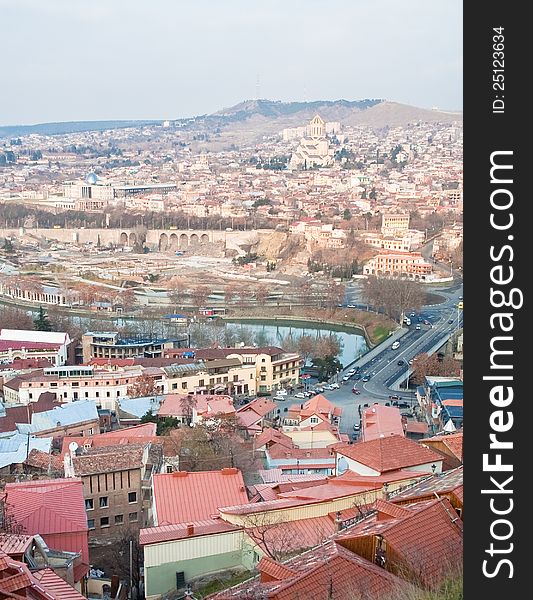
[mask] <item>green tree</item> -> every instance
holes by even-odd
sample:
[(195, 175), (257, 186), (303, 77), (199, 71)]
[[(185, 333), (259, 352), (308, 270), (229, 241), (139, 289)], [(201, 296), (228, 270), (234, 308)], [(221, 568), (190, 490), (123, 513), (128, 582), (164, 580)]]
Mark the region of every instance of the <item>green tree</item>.
[(34, 326), (37, 331), (52, 331), (52, 326), (42, 306), (39, 307), (39, 312), (37, 316), (34, 320)]
[(352, 215), (349, 209), (347, 208), (346, 208), (343, 213), (343, 219), (348, 221), (349, 220), (352, 218)]
[(318, 377), (320, 381), (325, 381), (334, 375), (339, 371), (342, 370), (342, 365), (338, 359), (331, 355), (329, 355), (322, 358), (314, 358), (312, 362), (312, 366), (318, 369)]

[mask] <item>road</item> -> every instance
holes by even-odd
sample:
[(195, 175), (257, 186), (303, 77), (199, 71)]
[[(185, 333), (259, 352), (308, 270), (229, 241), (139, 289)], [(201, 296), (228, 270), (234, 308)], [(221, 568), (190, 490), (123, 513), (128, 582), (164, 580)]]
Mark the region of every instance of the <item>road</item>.
[[(400, 384), (408, 379), (410, 371), (408, 362), (420, 353), (433, 353), (445, 344), (449, 337), (463, 326), (463, 312), (457, 309), (457, 304), (462, 298), (463, 291), (462, 280), (458, 279), (446, 287), (433, 287), (427, 290), (439, 295), (444, 299), (441, 303), (423, 307), (421, 311), (411, 318), (412, 322), (410, 327), (399, 328), (386, 340), (359, 359), (348, 365), (336, 377), (341, 389), (323, 392), (325, 396), (333, 403), (343, 408), (343, 413), (340, 426), (341, 433), (353, 434), (353, 424), (360, 422), (359, 408), (378, 402), (382, 404), (390, 402), (389, 395), (398, 395), (410, 404), (414, 402), (414, 392), (400, 389)], [(342, 379), (351, 367), (359, 367), (361, 375), (371, 377), (367, 382), (350, 380), (343, 384)], [(305, 399), (297, 399), (289, 396), (286, 401), (278, 402), (281, 418), (291, 404), (305, 402)], [(391, 346), (397, 339), (401, 345), (393, 351)], [(360, 391), (359, 395), (353, 394), (352, 388), (355, 384)]]

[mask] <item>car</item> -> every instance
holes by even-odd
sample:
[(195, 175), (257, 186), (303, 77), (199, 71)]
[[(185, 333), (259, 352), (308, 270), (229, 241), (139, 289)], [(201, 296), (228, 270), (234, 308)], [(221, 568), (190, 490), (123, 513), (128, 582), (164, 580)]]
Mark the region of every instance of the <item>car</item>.
[(368, 382), (370, 380), (370, 376), (366, 375), (362, 377), (361, 381), (364, 382)]
[(324, 388), (322, 387), (318, 387), (314, 388), (314, 390), (316, 393), (322, 393), (324, 392)]
[(414, 361), (414, 359), (410, 359), (408, 362), (409, 365), (412, 365)]
[(410, 317), (415, 317), (416, 315), (416, 313), (412, 312), (411, 314), (410, 312)]
[(347, 375), (343, 377), (342, 380), (344, 382), (346, 382), (350, 380), (350, 377), (351, 376)]
[(325, 385), (323, 388), (325, 390), (330, 391), (336, 388), (331, 387), (333, 386), (331, 385)]
[(403, 360), (399, 360), (397, 363), (398, 366), (402, 366), (404, 363), (404, 361)]
[(403, 417), (409, 418), (413, 417), (413, 414), (410, 412), (405, 411), (407, 412), (402, 412), (399, 414)]
[(397, 395), (389, 395), (389, 399), (394, 400), (398, 400), (401, 398)]
[(306, 391), (308, 392), (306, 393), (310, 395), (308, 396), (313, 396), (317, 395), (318, 391), (317, 393), (316, 391), (311, 389), (311, 390)]
[(353, 432), (350, 437), (351, 437), (352, 441), (354, 441), (358, 439), (358, 434), (357, 432)]
[(340, 387), (341, 386), (337, 383), (332, 383), (331, 386), (332, 389), (339, 389)]
[(352, 304), (348, 304), (347, 307), (350, 308), (356, 308), (356, 305)]
[(355, 423), (353, 427), (354, 431), (359, 431), (360, 429), (360, 424), (356, 423)]
[(305, 399), (306, 397), (304, 393), (300, 392), (294, 395), (295, 398)]
[(356, 373), (356, 370), (353, 368), (347, 371), (347, 375), (352, 375)]
[(459, 300), (463, 300), (463, 296), (459, 296), (458, 298)]
[(389, 406), (390, 408), (390, 402), (385, 402), (385, 406)]
[(277, 395), (281, 395), (286, 396), (288, 393), (289, 392), (285, 389), (281, 389), (277, 391)]
[(273, 398), (273, 400), (280, 401), (285, 401), (286, 399), (286, 397), (282, 395), (275, 395)]
[(430, 322), (426, 319), (422, 322), (426, 325), (430, 325)]
[(448, 320), (448, 324), (453, 324), (454, 320), (453, 322), (453, 319), (449, 319), (451, 320)]
[(303, 392), (304, 397), (309, 398), (311, 397), (311, 393), (308, 391), (304, 391), (306, 392)]
[(419, 324), (417, 324), (415, 328), (417, 330), (421, 330), (421, 325)]
[(398, 401), (397, 406), (399, 409), (403, 409), (410, 408), (409, 404), (405, 402), (399, 402)]
[(352, 393), (356, 395), (360, 395), (361, 393), (360, 389), (354, 388), (352, 389)]
[(362, 377), (360, 373), (356, 373), (353, 378), (353, 379), (357, 381), (361, 379), (361, 377)]

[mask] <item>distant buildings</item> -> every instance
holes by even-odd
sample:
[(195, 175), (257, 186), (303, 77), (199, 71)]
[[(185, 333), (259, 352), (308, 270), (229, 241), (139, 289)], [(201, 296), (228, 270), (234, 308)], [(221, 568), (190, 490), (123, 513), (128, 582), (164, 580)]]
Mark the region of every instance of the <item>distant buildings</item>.
[(0, 329), (0, 361), (4, 361), (10, 363), (18, 359), (25, 359), (37, 360), (46, 359), (51, 365), (58, 366), (65, 365), (71, 356), (69, 356), (69, 352), (72, 342), (68, 334), (61, 332), (46, 332), (22, 330), (4, 329)]
[(306, 130), (306, 136), (301, 139), (299, 145), (291, 157), (289, 165), (291, 169), (297, 169), (302, 168), (307, 169), (315, 167), (328, 167), (332, 165), (334, 161), (333, 157), (334, 151), (326, 137), (326, 122), (317, 114), (309, 124)]

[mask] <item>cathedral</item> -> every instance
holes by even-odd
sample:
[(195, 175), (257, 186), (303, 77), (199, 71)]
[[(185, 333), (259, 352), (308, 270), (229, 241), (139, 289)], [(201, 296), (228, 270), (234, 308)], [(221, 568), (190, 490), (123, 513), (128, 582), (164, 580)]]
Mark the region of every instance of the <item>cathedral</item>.
[(327, 167), (332, 166), (334, 161), (333, 156), (334, 152), (329, 143), (326, 137), (326, 122), (317, 114), (310, 122), (307, 127), (307, 135), (301, 139), (298, 147), (292, 155), (289, 167), (292, 169), (306, 169), (314, 167)]

